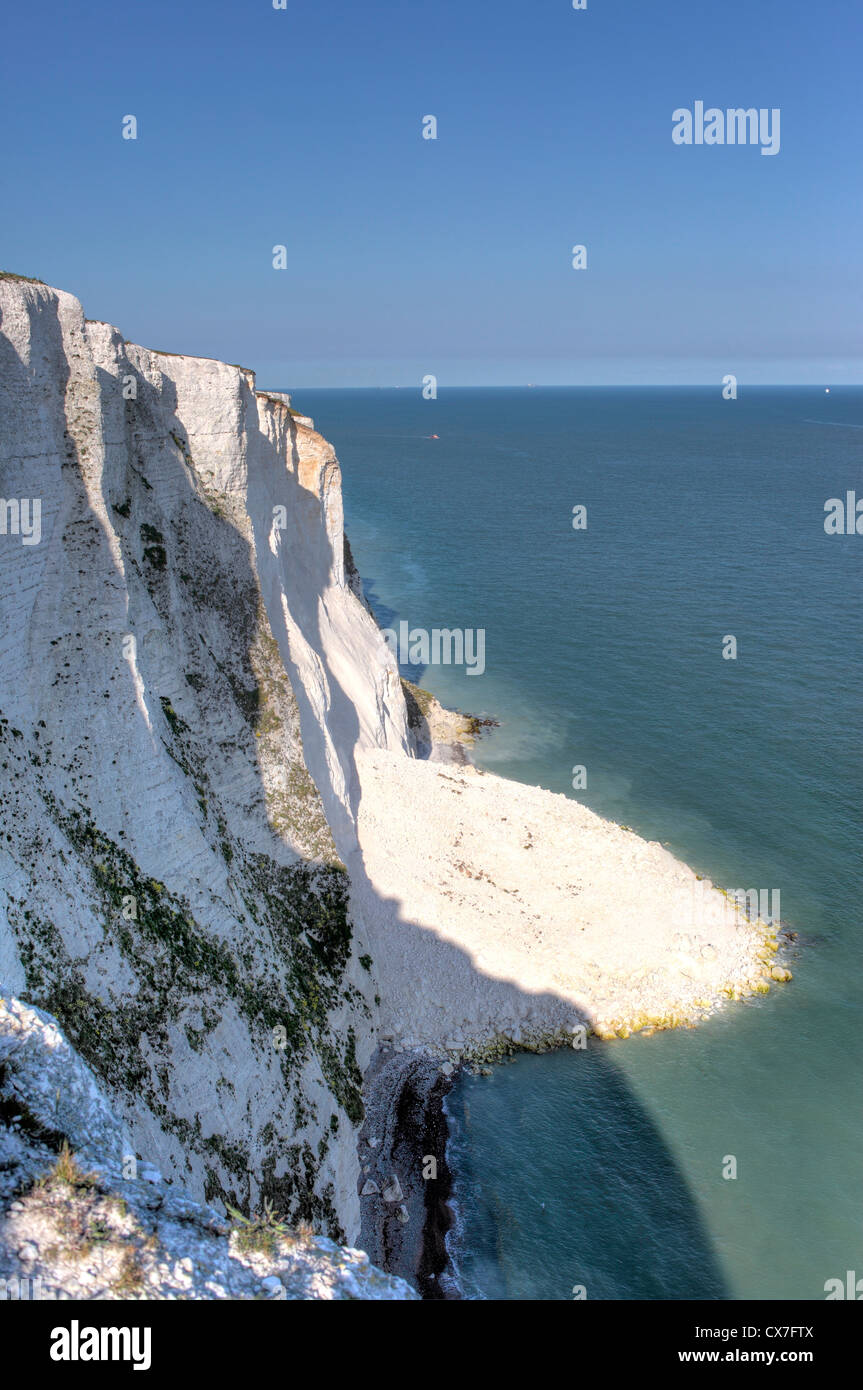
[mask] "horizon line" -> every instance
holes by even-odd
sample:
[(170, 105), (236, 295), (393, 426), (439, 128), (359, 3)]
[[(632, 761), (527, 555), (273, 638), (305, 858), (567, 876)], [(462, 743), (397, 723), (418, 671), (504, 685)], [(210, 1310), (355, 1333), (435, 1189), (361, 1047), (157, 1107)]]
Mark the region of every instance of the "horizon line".
[[(511, 390), (713, 390), (721, 390), (723, 384), (714, 380), (705, 382), (668, 383), (664, 382), (622, 383), (532, 383), (522, 382), (491, 384), (485, 383), (450, 385), (438, 383), (437, 392), (480, 390), (498, 391)], [(352, 384), (308, 385), (259, 387), (256, 375), (256, 389), (282, 391), (288, 394), (305, 391), (349, 390), (364, 391), (402, 391), (422, 393), (422, 387), (414, 383), (407, 385), (390, 384), (382, 385), (368, 384), (360, 385)], [(826, 385), (816, 382), (805, 383), (781, 382), (737, 383), (738, 392), (782, 389), (819, 391), (825, 394), (846, 389), (860, 389), (863, 385), (862, 380), (858, 382), (841, 382), (837, 385)]]

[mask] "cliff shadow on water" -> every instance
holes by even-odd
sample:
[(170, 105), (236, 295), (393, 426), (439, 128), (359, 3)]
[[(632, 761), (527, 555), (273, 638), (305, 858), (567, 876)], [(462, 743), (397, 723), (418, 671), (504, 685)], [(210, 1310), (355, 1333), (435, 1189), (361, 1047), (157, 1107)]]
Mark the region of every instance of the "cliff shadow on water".
[(647, 1108), (637, 1098), (613, 1058), (614, 1049), (628, 1044), (590, 1040), (585, 1051), (560, 1050), (543, 1058), (521, 1052), (491, 1077), (463, 1076), (447, 1099), (451, 1130), (450, 1157), (457, 1174), (455, 1197), (462, 1210), (453, 1241), (467, 1296), (508, 1299), (719, 1300), (731, 1297), (709, 1234), (684, 1175)]
[(653, 1118), (611, 1056), (616, 1044), (590, 1039), (584, 1052), (563, 1046), (543, 1054), (516, 1050), (494, 1066), (443, 1075), (438, 1061), (382, 1045), (366, 1075), (366, 1119), (360, 1137), (361, 1181), (378, 1189), (363, 1199), (360, 1243), (376, 1264), (413, 1282), (424, 1298), (719, 1300), (730, 1297), (717, 1252), (686, 1178)]

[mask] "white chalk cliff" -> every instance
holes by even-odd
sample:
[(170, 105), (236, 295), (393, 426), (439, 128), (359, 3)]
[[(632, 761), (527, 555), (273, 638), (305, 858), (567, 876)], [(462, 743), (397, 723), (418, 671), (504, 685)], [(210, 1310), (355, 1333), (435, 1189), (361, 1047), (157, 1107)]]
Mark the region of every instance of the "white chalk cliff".
[(382, 643), (373, 621), (344, 580), (340, 475), (332, 449), (280, 399), (256, 394), (252, 373), (234, 366), (137, 349), (107, 324), (88, 322), (74, 296), (6, 278), (0, 282), (0, 496), (41, 500), (41, 540), (31, 546), (10, 531), (0, 537), (0, 734), (4, 831), (1, 850), (0, 982), (57, 1016), (84, 1057), (111, 1088), (142, 1156), (207, 1198), (257, 1209), (264, 1198), (348, 1235), (358, 1227), (357, 1164), (352, 1134), (361, 1112), (360, 1078), (374, 1039), (375, 987), (347, 918), (347, 880), (330, 829), (349, 852), (357, 794), (352, 758), (354, 744), (407, 749), (406, 714), (394, 665), (377, 659)]
[(339, 464), (331, 447), (280, 394), (258, 392), (248, 369), (135, 347), (107, 324), (88, 321), (74, 296), (14, 277), (0, 278), (0, 498), (41, 501), (41, 538), (26, 544), (8, 505), (0, 541), (0, 989), (52, 1014), (109, 1095), (134, 1152), (204, 1201), (259, 1212), (264, 1202), (337, 1238), (354, 1240), (361, 1224), (356, 1133), (362, 1118), (362, 1074), (381, 1039), (446, 1055), (480, 1053), (508, 1040), (540, 1046), (584, 1022), (601, 1034), (697, 1018), (725, 995), (765, 989), (775, 943), (763, 925), (704, 907), (705, 888), (672, 856), (568, 800), (475, 771), (417, 760), (397, 668), (345, 565)]

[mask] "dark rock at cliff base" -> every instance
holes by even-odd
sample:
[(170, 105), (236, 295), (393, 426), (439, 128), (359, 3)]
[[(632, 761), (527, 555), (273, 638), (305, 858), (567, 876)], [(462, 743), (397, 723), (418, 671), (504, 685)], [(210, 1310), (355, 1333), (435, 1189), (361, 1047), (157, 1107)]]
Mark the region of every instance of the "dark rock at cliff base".
[[(446, 1162), (447, 1126), (443, 1103), (453, 1079), (442, 1074), (440, 1064), (428, 1056), (382, 1051), (375, 1056), (366, 1075), (366, 1120), (360, 1136), (360, 1158), (367, 1192), (372, 1182), (382, 1190), (362, 1197), (361, 1243), (374, 1263), (414, 1284), (426, 1300), (453, 1297), (441, 1286), (452, 1271), (445, 1238), (453, 1222), (450, 1205), (451, 1175)], [(404, 1200), (391, 1195), (398, 1187)]]

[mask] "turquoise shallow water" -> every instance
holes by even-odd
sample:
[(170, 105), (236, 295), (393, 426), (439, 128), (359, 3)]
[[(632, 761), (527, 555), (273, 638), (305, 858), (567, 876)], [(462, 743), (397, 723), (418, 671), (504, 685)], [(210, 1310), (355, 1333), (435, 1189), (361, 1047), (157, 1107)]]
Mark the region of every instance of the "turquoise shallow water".
[[(428, 667), (421, 681), (445, 702), (502, 720), (477, 751), (479, 762), (497, 773), (571, 794), (572, 765), (587, 766), (586, 804), (654, 839), (726, 887), (780, 889), (782, 917), (799, 933), (793, 983), (754, 1003), (732, 1005), (701, 1027), (517, 1060), (488, 1078), (463, 1078), (450, 1097), (460, 1277), (470, 1297), (565, 1299), (581, 1284), (590, 1298), (823, 1298), (825, 1280), (863, 1267), (860, 1191), (863, 1151), (859, 865), (863, 776), (859, 731), (863, 662), (863, 536), (827, 537), (823, 527), (825, 499), (863, 488), (863, 389), (758, 389), (725, 403), (718, 389), (444, 390), (434, 403), (406, 391), (302, 392), (296, 399), (340, 452), (351, 545), (377, 611), (386, 623), (486, 629), (486, 672), (472, 677), (451, 667)], [(572, 506), (588, 506), (588, 531), (572, 531)], [(738, 660), (721, 659), (725, 634), (738, 638)], [(737, 1179), (721, 1176), (728, 1155), (737, 1158)]]

